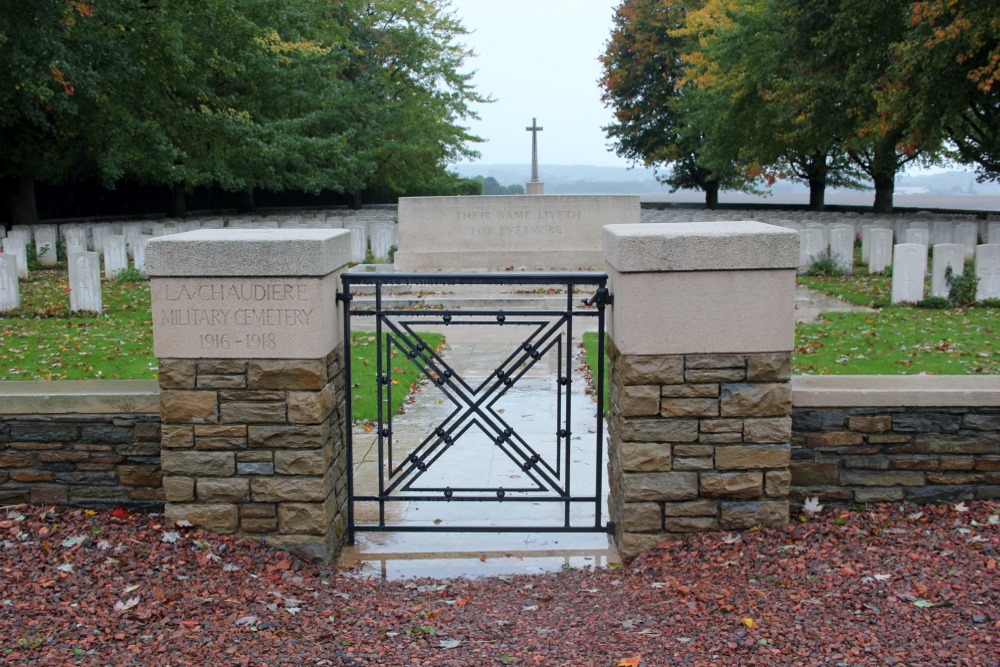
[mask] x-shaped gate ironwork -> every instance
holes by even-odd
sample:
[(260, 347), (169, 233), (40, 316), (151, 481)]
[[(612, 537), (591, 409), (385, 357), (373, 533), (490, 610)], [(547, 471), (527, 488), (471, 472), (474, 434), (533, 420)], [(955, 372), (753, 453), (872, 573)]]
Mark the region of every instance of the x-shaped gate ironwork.
[[(350, 428), (347, 434), (348, 460), (352, 462), (349, 478), (350, 532), (372, 530), (420, 531), (425, 530), (511, 532), (577, 532), (606, 530), (602, 520), (603, 425), (603, 363), (596, 374), (596, 404), (593, 448), (589, 452), (595, 476), (584, 485), (574, 481), (571, 442), (574, 318), (587, 318), (596, 324), (599, 359), (603, 359), (605, 307), (610, 300), (604, 274), (431, 274), (345, 273), (339, 299), (344, 302), (345, 341), (351, 341), (351, 318), (373, 317), (376, 352), (377, 422), (373, 432), (377, 443), (378, 489), (362, 494), (355, 489), (354, 442)], [(463, 502), (562, 503), (561, 520), (515, 525), (493, 521), (477, 525), (438, 525), (418, 522), (394, 523), (385, 510), (390, 503), (423, 502)], [(435, 327), (498, 326), (525, 330), (517, 345), (489, 375), (478, 381), (463, 376), (417, 330)], [(422, 378), (442, 392), (451, 409), (435, 426), (427, 428), (419, 444), (403, 442), (400, 456), (391, 414), (394, 358), (400, 356), (414, 365)], [(549, 354), (555, 354), (555, 431), (543, 435), (526, 433), (497, 406)], [(430, 472), (434, 466), (456, 468), (445, 457), (471, 440), (470, 432), (498, 452), (528, 480), (527, 484), (506, 487), (498, 484), (447, 484)], [(468, 285), (517, 286), (528, 292), (525, 306), (491, 310), (487, 298), (469, 308), (430, 309), (426, 303), (387, 294), (387, 286), (449, 286)], [(565, 304), (558, 309), (530, 302), (536, 287), (545, 285), (565, 291)], [(347, 399), (345, 408), (347, 423), (351, 424), (356, 369), (352, 368), (349, 343), (346, 370)], [(355, 502), (378, 503), (378, 522), (355, 522)], [(543, 446), (546, 438), (554, 438), (554, 456), (547, 456)], [(571, 514), (571, 507), (590, 506), (585, 518)], [(593, 294), (587, 300), (579, 298), (581, 289)], [(366, 285), (369, 294), (351, 290)], [(366, 296), (367, 303), (354, 302), (356, 296)]]

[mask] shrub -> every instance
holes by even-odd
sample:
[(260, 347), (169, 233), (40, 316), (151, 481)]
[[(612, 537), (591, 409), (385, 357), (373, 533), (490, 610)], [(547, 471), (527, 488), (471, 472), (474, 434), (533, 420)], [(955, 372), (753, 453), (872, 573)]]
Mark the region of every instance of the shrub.
[(836, 259), (827, 251), (823, 251), (814, 257), (813, 261), (805, 275), (813, 277), (829, 277), (845, 275), (845, 272)]
[(954, 306), (966, 306), (970, 305), (976, 301), (976, 292), (978, 283), (978, 279), (973, 268), (967, 266), (961, 275), (956, 275), (951, 266), (947, 266), (945, 273), (946, 281), (949, 287), (948, 301)]
[(943, 297), (932, 296), (924, 299), (916, 303), (915, 305), (920, 308), (931, 309), (948, 309), (951, 305), (948, 299)]
[(115, 280), (122, 283), (129, 283), (142, 282), (148, 279), (134, 267), (129, 266), (121, 271), (115, 276)]

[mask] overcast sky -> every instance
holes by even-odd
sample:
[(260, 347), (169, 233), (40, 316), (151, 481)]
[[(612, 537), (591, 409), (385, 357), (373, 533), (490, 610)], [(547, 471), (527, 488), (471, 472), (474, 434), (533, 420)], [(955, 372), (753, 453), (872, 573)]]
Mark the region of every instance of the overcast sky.
[(521, 163), (530, 164), (531, 134), (525, 131), (535, 116), (543, 129), (539, 134), (539, 161), (546, 164), (624, 166), (628, 163), (607, 149), (607, 141), (601, 127), (611, 122), (611, 113), (601, 103), (598, 82), (601, 71), (598, 59), (610, 34), (612, 15), (620, 0), (451, 0), (451, 10), (471, 33), (464, 40), (478, 55), (468, 61), (469, 69), (477, 70), (475, 81), (479, 91), (494, 98), (496, 102), (479, 107), (481, 121), (472, 121), (471, 130), (487, 141), (477, 147), (483, 156), (477, 162), (484, 164)]

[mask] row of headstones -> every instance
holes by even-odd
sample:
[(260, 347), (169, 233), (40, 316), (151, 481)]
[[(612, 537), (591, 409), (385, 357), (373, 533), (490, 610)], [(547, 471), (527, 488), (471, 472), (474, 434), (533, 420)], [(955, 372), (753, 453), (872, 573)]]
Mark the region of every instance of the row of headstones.
[[(61, 233), (64, 238), (67, 255), (73, 252), (92, 250), (103, 254), (106, 240), (115, 236), (124, 236), (130, 257), (134, 256), (136, 248), (149, 238), (199, 229), (220, 229), (224, 227), (243, 229), (345, 228), (352, 232), (352, 262), (364, 262), (370, 247), (372, 256), (378, 261), (388, 261), (393, 246), (398, 246), (398, 229), (391, 209), (353, 216), (328, 216), (318, 213), (308, 219), (298, 216), (287, 216), (269, 219), (242, 217), (179, 221), (156, 221), (106, 222), (86, 224), (72, 223), (61, 225), (14, 226), (7, 238), (3, 238), (4, 247), (11, 246), (6, 252), (25, 254), (27, 245), (34, 241), (39, 261), (44, 265), (56, 265), (56, 238)], [(143, 271), (145, 262), (136, 262), (136, 268)], [(26, 277), (27, 264), (25, 257), (22, 277)], [(0, 239), (5, 235), (0, 226)]]
[[(793, 227), (800, 233), (800, 270), (807, 270), (818, 258), (831, 257), (842, 271), (848, 274), (852, 272), (855, 232), (853, 226), (836, 224), (829, 227), (809, 223), (803, 228)], [(921, 245), (925, 247), (954, 244), (962, 247), (964, 259), (974, 259), (980, 244), (977, 226), (973, 223), (959, 223), (955, 227), (936, 228), (932, 232), (925, 223), (915, 222), (905, 230), (902, 243)], [(880, 273), (892, 264), (894, 237), (894, 230), (873, 224), (861, 226), (861, 263), (868, 267), (869, 273)], [(992, 244), (1000, 243), (1000, 223), (991, 223), (988, 242)]]
[(859, 235), (865, 225), (893, 229), (896, 237), (902, 239), (907, 229), (914, 227), (929, 229), (931, 244), (954, 242), (952, 237), (960, 224), (971, 223), (977, 227), (977, 235), (991, 243), (1000, 242), (1000, 216), (991, 213), (985, 220), (978, 220), (975, 216), (964, 214), (935, 214), (924, 212), (890, 215), (877, 215), (869, 213), (792, 211), (786, 212), (741, 210), (708, 211), (681, 209), (642, 209), (641, 222), (705, 222), (739, 220), (754, 220), (800, 230), (808, 226), (818, 226), (851, 225)]
[[(928, 246), (920, 243), (904, 243), (893, 246), (891, 303), (915, 303), (924, 299), (928, 256)], [(976, 300), (1000, 299), (1000, 244), (983, 244), (977, 246), (975, 252), (975, 271), (977, 279)], [(965, 248), (959, 244), (938, 244), (933, 246), (933, 258), (931, 274), (931, 297), (948, 297), (949, 287), (946, 277), (949, 266), (956, 277), (964, 272), (966, 257)]]
[[(74, 311), (89, 311), (101, 313), (102, 309), (101, 276), (101, 257), (99, 253), (88, 251), (68, 245), (68, 262), (70, 309)], [(5, 252), (0, 253), (0, 313), (18, 308), (20, 304), (19, 280), (28, 277), (23, 242), (19, 247), (19, 252), (8, 252), (5, 243)], [(108, 236), (104, 245), (104, 275), (111, 280), (129, 267), (129, 250), (124, 236)], [(133, 247), (133, 263), (136, 269), (144, 270), (145, 244), (150, 237), (141, 235)]]

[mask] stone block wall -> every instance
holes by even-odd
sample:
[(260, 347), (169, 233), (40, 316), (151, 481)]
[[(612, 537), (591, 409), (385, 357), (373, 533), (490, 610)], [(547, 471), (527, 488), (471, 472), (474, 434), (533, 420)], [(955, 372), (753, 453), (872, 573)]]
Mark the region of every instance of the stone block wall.
[(26, 503), (39, 505), (62, 504), (99, 508), (123, 505), (139, 509), (160, 510), (163, 506), (162, 478), (159, 465), (160, 431), (158, 415), (121, 413), (101, 414), (66, 414), (0, 414), (0, 505)]
[(185, 519), (210, 531), (261, 537), (270, 544), (317, 559), (330, 560), (347, 535), (347, 460), (343, 427), (344, 380), (341, 345), (322, 360), (160, 360), (163, 482), (169, 522)]
[(1000, 407), (811, 407), (793, 409), (791, 498), (800, 501), (809, 496), (823, 500), (861, 503), (904, 500), (918, 502), (1000, 498)]
[(660, 355), (623, 355), (609, 338), (608, 347), (611, 364), (609, 439), (610, 515), (616, 526), (616, 540), (623, 557), (632, 556), (675, 534), (695, 531), (743, 529), (758, 525), (781, 525), (788, 520), (789, 467), (792, 427), (790, 373), (790, 353)]

